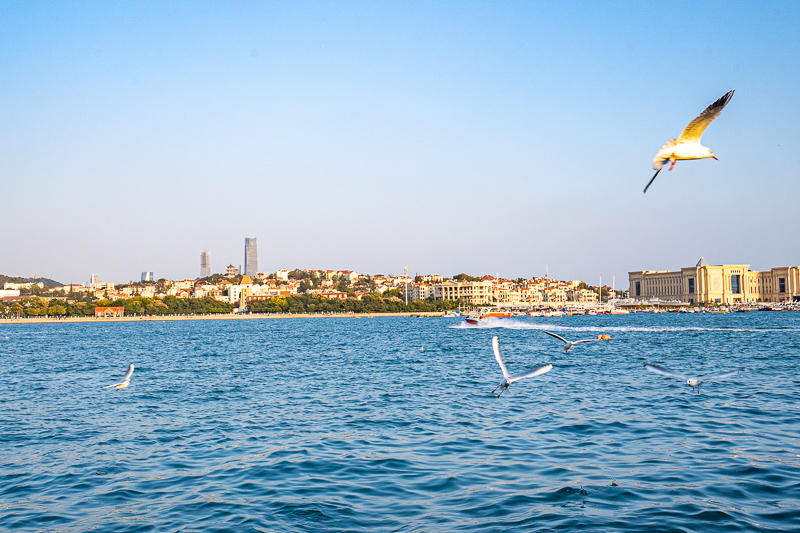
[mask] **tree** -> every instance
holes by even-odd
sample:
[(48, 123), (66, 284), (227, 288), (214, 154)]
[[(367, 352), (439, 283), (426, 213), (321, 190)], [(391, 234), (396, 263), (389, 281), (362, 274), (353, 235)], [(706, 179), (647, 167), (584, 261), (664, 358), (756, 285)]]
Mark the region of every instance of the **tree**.
[(471, 276), (466, 274), (467, 273), (460, 273), (462, 274), (455, 275), (452, 279), (456, 281), (462, 281), (477, 282), (482, 281), (480, 277)]

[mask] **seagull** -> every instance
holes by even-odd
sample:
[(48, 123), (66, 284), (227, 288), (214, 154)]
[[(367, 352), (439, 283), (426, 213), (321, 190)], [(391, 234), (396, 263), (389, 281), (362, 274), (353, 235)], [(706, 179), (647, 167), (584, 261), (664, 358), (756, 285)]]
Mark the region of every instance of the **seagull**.
[(103, 388), (109, 388), (116, 387), (116, 390), (120, 390), (129, 386), (131, 381), (131, 377), (134, 371), (134, 365), (130, 364), (121, 382), (117, 384), (110, 385)]
[(697, 377), (689, 376), (683, 373), (671, 370), (661, 366), (644, 363), (644, 368), (652, 372), (663, 375), (677, 377), (684, 380), (686, 385), (696, 389), (699, 395), (700, 385), (705, 381), (716, 381), (737, 375), (745, 369), (742, 367), (724, 372)]
[(568, 352), (577, 344), (589, 342), (592, 342), (600, 339), (594, 338), (596, 339), (588, 339), (571, 342), (556, 334), (545, 330), (543, 332), (564, 342), (565, 344), (565, 348), (564, 350), (566, 354)]
[(510, 376), (506, 368), (500, 348), (498, 336), (494, 336), (492, 340), (492, 345), (495, 357), (499, 365), (504, 376), (504, 380), (499, 383), (492, 392), (493, 393), (499, 388), (500, 392), (497, 396), (498, 399), (504, 391), (514, 382), (524, 378), (533, 377), (549, 372), (553, 367), (552, 363)]
[(670, 139), (657, 153), (653, 162), (653, 167), (656, 171), (654, 175), (643, 190), (644, 194), (668, 161), (672, 162), (668, 170), (672, 170), (677, 160), (687, 160), (709, 158), (717, 159), (710, 149), (700, 144), (702, 135), (707, 126), (717, 117), (733, 96), (733, 89), (710, 105), (683, 130), (678, 139)]

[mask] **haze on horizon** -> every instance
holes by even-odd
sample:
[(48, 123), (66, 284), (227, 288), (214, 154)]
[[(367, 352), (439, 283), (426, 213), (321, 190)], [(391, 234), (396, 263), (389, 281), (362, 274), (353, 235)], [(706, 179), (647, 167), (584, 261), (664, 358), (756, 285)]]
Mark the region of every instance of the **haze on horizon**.
[[(138, 279), (142, 270), (173, 279), (199, 276), (201, 251), (210, 249), (214, 273), (243, 262), (245, 236), (258, 238), (260, 270), (323, 268), (375, 273), (499, 274), (510, 278), (549, 274), (556, 278), (627, 285), (627, 271), (687, 267), (703, 256), (711, 263), (745, 263), (758, 270), (800, 264), (800, 210), (795, 151), (800, 142), (798, 3), (672, 2), (669, 6), (629, 1), (616, 4), (502, 3), (241, 2), (236, 4), (59, 2), (7, 3), (0, 7), (0, 130), (4, 225), (0, 237), (0, 274), (49, 277), (65, 283), (87, 281), (91, 272), (117, 284)], [(733, 88), (737, 94), (702, 138), (720, 160), (680, 161), (643, 195), (656, 151), (708, 105)]]

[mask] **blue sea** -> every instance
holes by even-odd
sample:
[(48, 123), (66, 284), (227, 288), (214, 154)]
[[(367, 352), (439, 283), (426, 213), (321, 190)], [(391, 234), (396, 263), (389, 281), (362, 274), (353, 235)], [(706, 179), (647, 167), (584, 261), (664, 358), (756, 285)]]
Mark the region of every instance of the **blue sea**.
[[(47, 324), (0, 324), (0, 531), (287, 531), (455, 532), (460, 531), (621, 531), (800, 532), (800, 313), (755, 312), (722, 315), (684, 314), (493, 319), (479, 327), (467, 327), (457, 318), (356, 318)], [(744, 366), (745, 372), (720, 382), (702, 384), (699, 395), (679, 379), (652, 374), (642, 367), (647, 362), (698, 375)], [(503, 379), (490, 345), (497, 334), (511, 374), (552, 362), (552, 372), (515, 383), (499, 399), (489, 392)], [(543, 328), (573, 340), (609, 333), (611, 340), (577, 345), (569, 354)], [(103, 387), (118, 382), (131, 362), (136, 366), (131, 386), (120, 391)]]

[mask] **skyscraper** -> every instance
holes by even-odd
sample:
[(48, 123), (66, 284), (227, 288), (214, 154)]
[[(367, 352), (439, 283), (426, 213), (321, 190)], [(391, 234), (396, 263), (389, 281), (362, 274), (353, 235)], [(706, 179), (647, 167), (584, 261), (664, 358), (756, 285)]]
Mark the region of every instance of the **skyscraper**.
[(153, 281), (154, 279), (154, 273), (152, 272), (146, 271), (148, 272), (142, 272), (141, 275), (141, 280), (142, 282), (149, 281)]
[(211, 267), (210, 250), (204, 250), (201, 254), (200, 263), (201, 261), (200, 270), (200, 277), (203, 278), (211, 276)]
[(257, 238), (245, 238), (245, 250), (244, 273), (252, 277), (256, 276), (258, 272), (257, 251)]

